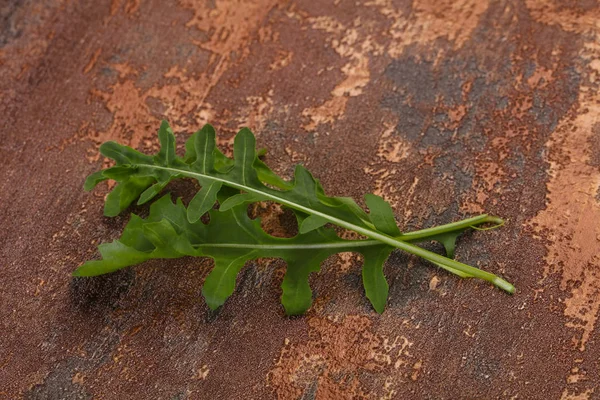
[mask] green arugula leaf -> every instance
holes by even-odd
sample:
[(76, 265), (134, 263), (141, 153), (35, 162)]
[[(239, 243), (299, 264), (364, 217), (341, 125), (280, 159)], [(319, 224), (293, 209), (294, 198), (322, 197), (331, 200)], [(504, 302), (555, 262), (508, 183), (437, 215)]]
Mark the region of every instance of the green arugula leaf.
[[(414, 232), (407, 233), (397, 236), (398, 239), (415, 243), (426, 241), (437, 241), (443, 245), (449, 258), (454, 258), (455, 247), (457, 238), (465, 231), (469, 229), (484, 230), (494, 229), (503, 226), (504, 222), (502, 219), (485, 214), (478, 216), (432, 228), (425, 229)], [(488, 228), (478, 228), (479, 225), (491, 223), (495, 225)]]
[(395, 248), (388, 246), (372, 246), (374, 247), (362, 249), (362, 253), (364, 257), (364, 262), (362, 271), (363, 283), (366, 295), (377, 312), (381, 314), (384, 310), (388, 297), (389, 287), (383, 271), (384, 262)]
[[(225, 186), (239, 191), (221, 202), (220, 212), (242, 209), (244, 204), (265, 200), (274, 201), (305, 215), (299, 226), (302, 236), (318, 230), (327, 222), (351, 230), (374, 240), (384, 247), (397, 248), (425, 259), (461, 277), (474, 277), (488, 281), (508, 292), (514, 292), (514, 287), (502, 278), (419, 247), (412, 243), (428, 240), (438, 240), (444, 244), (449, 254), (453, 252), (456, 234), (458, 230), (491, 221), (487, 215), (477, 217), (477, 221), (471, 218), (470, 225), (460, 225), (464, 221), (411, 233), (402, 234), (397, 227), (391, 208), (383, 199), (373, 195), (367, 195), (365, 200), (371, 210), (370, 214), (365, 213), (352, 199), (326, 196), (321, 184), (302, 166), (296, 166), (292, 182), (282, 180), (257, 158), (254, 135), (246, 127), (238, 133), (234, 141), (234, 160), (227, 158), (216, 148), (214, 129), (208, 125), (192, 136), (186, 145), (186, 156), (182, 159), (175, 154), (175, 138), (167, 123), (163, 122), (159, 130), (160, 150), (154, 157), (147, 156), (127, 147), (110, 142), (100, 147), (102, 154), (115, 160), (116, 165), (90, 177), (86, 183), (88, 189), (106, 177), (120, 182), (107, 199), (106, 215), (113, 215), (139, 197), (138, 203), (151, 200), (172, 179), (187, 177), (196, 179), (203, 188), (191, 204), (192, 209), (187, 214), (188, 223), (196, 222), (203, 213), (211, 208), (214, 201)], [(244, 257), (226, 260), (218, 269), (223, 271), (215, 287), (231, 288), (230, 279)], [(374, 268), (366, 280), (369, 291), (382, 290), (381, 278)], [(307, 292), (300, 286), (296, 287), (301, 292)], [(370, 254), (370, 259), (379, 259)], [(235, 230), (241, 227), (231, 227)]]
[(384, 199), (379, 196), (372, 194), (365, 194), (365, 200), (370, 210), (371, 219), (376, 228), (382, 232), (393, 237), (401, 235), (400, 231), (396, 224), (392, 208)]
[(226, 211), (209, 210), (210, 221), (207, 225), (200, 221), (188, 222), (187, 211), (180, 198), (174, 205), (168, 195), (151, 204), (149, 217), (145, 219), (133, 215), (119, 240), (99, 246), (103, 260), (88, 261), (74, 272), (74, 276), (96, 276), (156, 258), (175, 258), (187, 256), (210, 257), (216, 264), (206, 279), (202, 292), (209, 307), (215, 309), (222, 305), (234, 291), (237, 275), (246, 262), (261, 257), (281, 258), (289, 265), (282, 284), (282, 303), (288, 315), (302, 314), (312, 305), (312, 294), (308, 281), (309, 274), (320, 270), (320, 264), (328, 257), (339, 252), (353, 251), (364, 254), (367, 271), (365, 282), (367, 295), (378, 312), (382, 312), (387, 298), (387, 283), (381, 272), (382, 266), (393, 247), (383, 245), (374, 240), (346, 240), (339, 238), (333, 229), (319, 228), (291, 238), (280, 238), (269, 235), (261, 228), (260, 221), (249, 218), (245, 207), (241, 204)]

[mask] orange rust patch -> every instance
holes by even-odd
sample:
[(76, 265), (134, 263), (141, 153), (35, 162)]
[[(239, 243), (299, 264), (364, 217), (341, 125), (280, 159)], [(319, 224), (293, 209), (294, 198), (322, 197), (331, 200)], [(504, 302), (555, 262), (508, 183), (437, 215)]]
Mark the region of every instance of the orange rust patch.
[(128, 14), (132, 14), (136, 12), (139, 8), (141, 4), (141, 0), (130, 0), (126, 3), (125, 8), (125, 12)]
[(448, 110), (448, 115), (450, 119), (450, 120), (453, 124), (458, 125), (465, 115), (466, 115), (467, 109), (465, 105), (459, 105), (454, 109)]
[(284, 68), (292, 61), (293, 56), (293, 52), (288, 51), (278, 50), (278, 51), (275, 58), (271, 64), (270, 63), (270, 68), (273, 72), (274, 71)]
[[(535, 4), (529, 2), (528, 6), (535, 17), (547, 24), (556, 24), (566, 30), (590, 33), (580, 55), (587, 62), (588, 68), (581, 71), (582, 81), (579, 91), (579, 104), (573, 114), (561, 121), (547, 144), (550, 180), (547, 185), (546, 207), (530, 222), (538, 234), (549, 241), (544, 278), (554, 273), (561, 276), (560, 289), (566, 293), (564, 304), (564, 314), (567, 318), (566, 326), (577, 332), (573, 339), (573, 345), (584, 353), (587, 343), (595, 330), (600, 311), (600, 204), (596, 196), (600, 189), (600, 170), (590, 162), (591, 150), (589, 144), (593, 134), (593, 128), (600, 120), (600, 99), (594, 83), (600, 71), (593, 61), (600, 57), (598, 11), (575, 16), (568, 10), (546, 12), (552, 4), (542, 2)], [(566, 387), (562, 399), (589, 399), (593, 393), (593, 389)], [(574, 385), (581, 381), (582, 376), (578, 367), (573, 367), (566, 378), (568, 385)]]
[(194, 379), (201, 380), (206, 380), (207, 377), (210, 371), (210, 370), (206, 364), (204, 365), (203, 365), (195, 372)]
[(552, 69), (547, 69), (542, 67), (538, 65), (536, 69), (532, 75), (527, 79), (527, 83), (530, 87), (535, 88), (542, 88), (546, 86), (552, 79)]
[(385, 124), (385, 129), (380, 138), (377, 151), (377, 156), (389, 162), (398, 163), (409, 156), (410, 145), (398, 135), (393, 135), (395, 128), (392, 124)]
[[(127, 0), (125, 4), (124, 9), (125, 13), (130, 15), (136, 12), (139, 8), (141, 4), (141, 0)], [(112, 0), (109, 13), (111, 17), (116, 16), (120, 9), (122, 4), (122, 0)]]
[(337, 256), (336, 266), (340, 273), (347, 273), (356, 261), (359, 256), (355, 254), (350, 252), (345, 252), (341, 253), (338, 253)]
[(461, 207), (462, 210), (471, 213), (485, 213), (485, 203), (490, 197), (493, 193), (493, 204), (496, 204), (498, 199), (501, 195), (500, 186), (497, 186), (506, 175), (501, 165), (497, 162), (485, 160), (477, 161), (476, 162), (475, 192), (472, 198), (467, 199)]
[(111, 68), (118, 72), (120, 78), (122, 79), (127, 77), (131, 75), (131, 76), (136, 77), (138, 76), (139, 72), (129, 64), (127, 63), (117, 63), (113, 64), (109, 64)]
[[(151, 117), (147, 106), (145, 102), (146, 98), (130, 79), (123, 82), (119, 82), (112, 86), (110, 92), (104, 92), (96, 90), (92, 90), (92, 95), (97, 97), (103, 101), (106, 107), (113, 115), (113, 123), (109, 130), (104, 132), (93, 132), (88, 138), (99, 144), (109, 140), (114, 140), (121, 141), (128, 136), (129, 140), (126, 144), (135, 148), (138, 147), (143, 137), (142, 127), (152, 124), (156, 125), (156, 119)], [(97, 157), (89, 161), (94, 161)]]
[[(571, 321), (567, 325), (582, 331), (578, 344), (579, 349), (583, 351), (597, 320), (600, 307), (600, 258), (597, 253), (600, 248), (600, 205), (595, 197), (600, 187), (600, 170), (590, 164), (589, 142), (594, 124), (599, 121), (600, 109), (600, 97), (584, 83), (580, 89), (579, 108), (575, 119), (562, 121), (548, 143), (551, 179), (548, 184), (547, 207), (534, 218), (532, 224), (540, 234), (544, 234), (551, 242), (546, 260), (547, 264), (545, 275), (558, 272), (562, 275), (561, 289), (570, 292), (570, 297), (565, 300), (565, 314)], [(595, 45), (595, 51), (587, 54), (590, 59), (600, 56), (600, 46)]]
[(565, 389), (561, 396), (561, 400), (589, 400), (594, 392), (594, 389), (589, 389), (579, 393), (570, 392), (568, 389)]
[(111, 16), (115, 16), (117, 13), (119, 9), (121, 4), (121, 0), (111, 0), (110, 13)]
[[(195, 76), (176, 64), (163, 75), (171, 83), (161, 86), (154, 86), (144, 92), (135, 85), (138, 71), (126, 63), (112, 65), (119, 73), (120, 80), (111, 86), (109, 91), (92, 90), (92, 94), (103, 101), (108, 109), (113, 115), (113, 123), (107, 131), (94, 132), (86, 136), (98, 144), (108, 140), (117, 140), (135, 148), (139, 146), (147, 135), (153, 134), (160, 118), (167, 118), (175, 129), (195, 130), (214, 118), (211, 105), (205, 101), (212, 88), (217, 84), (226, 70), (230, 67), (234, 53), (239, 52), (235, 62), (240, 62), (248, 53), (248, 45), (258, 30), (269, 10), (275, 6), (278, 2), (272, 0), (260, 2), (233, 2), (219, 1), (213, 9), (190, 1), (182, 1), (181, 6), (192, 10), (195, 14), (187, 24), (209, 34), (208, 41), (193, 41), (197, 46), (212, 53), (206, 72)], [(249, 105), (240, 117), (240, 125), (262, 124), (270, 111), (269, 100), (253, 97), (248, 99)], [(126, 4), (126, 11), (133, 12), (139, 7), (139, 0)], [(160, 112), (152, 111), (148, 104), (153, 99), (160, 107)], [(115, 10), (121, 5), (118, 0), (112, 3)], [(95, 154), (90, 160), (98, 159)]]
[(194, 27), (203, 32), (212, 33), (208, 41), (197, 43), (200, 47), (228, 60), (232, 51), (241, 51), (245, 57), (249, 52), (249, 48), (245, 46), (253, 37), (254, 33), (258, 31), (268, 13), (279, 2), (275, 0), (265, 0), (250, 2), (238, 0), (230, 1), (217, 1), (213, 7), (190, 0), (181, 0), (180, 5), (185, 8), (190, 9), (194, 14), (187, 24), (188, 27)]
[(341, 69), (346, 78), (331, 91), (332, 98), (319, 106), (308, 108), (303, 111), (302, 115), (309, 117), (311, 121), (302, 127), (308, 131), (314, 131), (320, 124), (332, 123), (344, 114), (349, 97), (359, 96), (370, 80), (369, 59), (368, 54), (380, 54), (380, 46), (376, 45), (370, 35), (361, 35), (356, 27), (361, 25), (360, 18), (356, 19), (353, 27), (347, 27), (332, 17), (321, 16), (307, 19), (312, 28), (330, 34), (327, 38), (329, 45), (342, 57), (349, 60)]
[(240, 115), (238, 128), (249, 127), (257, 133), (260, 133), (264, 127), (268, 117), (273, 111), (273, 102), (272, 98), (273, 94), (273, 90), (271, 90), (264, 96), (249, 96), (246, 98), (247, 106), (240, 111)]
[[(105, 92), (93, 89), (92, 94), (102, 100), (113, 115), (113, 123), (107, 131), (93, 133), (89, 138), (98, 144), (108, 140), (117, 140), (135, 148), (139, 146), (145, 137), (154, 134), (154, 130), (161, 118), (167, 118), (175, 129), (184, 129), (195, 130), (205, 124), (212, 115), (210, 105), (205, 103), (205, 99), (208, 93), (218, 80), (218, 76), (213, 75), (209, 76), (202, 74), (199, 78), (190, 77), (185, 69), (173, 67), (165, 74), (165, 78), (175, 78), (175, 83), (149, 89), (144, 91), (136, 87), (135, 82), (136, 71), (125, 65), (118, 73), (128, 76), (133, 75), (133, 79), (120, 81), (111, 86), (109, 91)], [(156, 99), (163, 108), (159, 114), (153, 113), (147, 102), (152, 98)], [(182, 118), (182, 116), (191, 116), (191, 120)]]
[(103, 49), (99, 48), (93, 53), (93, 54), (88, 63), (84, 68), (83, 71), (84, 75), (85, 74), (89, 73), (93, 68), (95, 65)]
[[(397, 385), (410, 380), (417, 380), (423, 367), (423, 360), (416, 360), (410, 353), (412, 342), (404, 336), (389, 338), (373, 332), (371, 319), (363, 316), (347, 316), (340, 318), (331, 318), (313, 317), (308, 321), (310, 341), (303, 343), (292, 343), (287, 339), (275, 367), (268, 373), (268, 381), (279, 399), (300, 398), (304, 393), (313, 392), (316, 398), (327, 399), (354, 398), (358, 397), (393, 398)], [(378, 388), (377, 393), (370, 392), (362, 382), (365, 376), (369, 377), (369, 388)], [(382, 370), (388, 373), (381, 374)]]
[(414, 11), (418, 20), (423, 22), (419, 24), (412, 25), (423, 29), (412, 33), (415, 35), (411, 38), (415, 43), (423, 41), (430, 42), (439, 38), (446, 38), (454, 43), (454, 49), (460, 48), (470, 36), (472, 32), (479, 23), (479, 17), (485, 12), (489, 5), (488, 1), (474, 0), (446, 0), (442, 1), (426, 0), (416, 1), (413, 5)]
[(533, 18), (540, 22), (550, 25), (558, 25), (562, 29), (566, 31), (580, 33), (592, 32), (600, 28), (600, 9), (596, 8), (583, 13), (575, 7), (569, 8), (567, 3), (557, 2), (550, 0), (526, 0), (525, 2)]
[(419, 182), (419, 178), (416, 176), (407, 189), (398, 186), (397, 178), (397, 174), (405, 168), (400, 164), (405, 161), (413, 151), (411, 144), (395, 133), (396, 129), (394, 124), (387, 122), (383, 124), (383, 130), (378, 141), (376, 157), (363, 169), (365, 174), (373, 176), (374, 182), (373, 193), (382, 197), (391, 204), (394, 210), (403, 210), (405, 218), (409, 218), (412, 214), (412, 209), (411, 205), (414, 201), (415, 189)]
[(380, 12), (391, 21), (391, 25), (387, 33), (392, 39), (387, 51), (391, 57), (399, 57), (407, 46), (414, 44), (421, 45), (427, 45), (442, 37), (453, 43), (455, 50), (460, 48), (468, 39), (479, 22), (479, 17), (485, 12), (489, 5), (488, 1), (470, 0), (460, 0), (456, 1), (448, 0), (439, 1), (425, 0), (413, 1), (410, 15), (405, 14), (394, 7), (392, 0), (375, 0), (366, 4), (378, 8)]
[(85, 377), (82, 373), (78, 372), (72, 377), (72, 383), (77, 384), (83, 385), (85, 382)]
[(348, 99), (347, 97), (335, 97), (327, 101), (320, 106), (311, 108), (304, 109), (301, 115), (309, 117), (311, 121), (303, 126), (304, 129), (308, 131), (312, 131), (321, 124), (330, 123), (334, 122), (338, 117), (342, 115), (345, 110)]

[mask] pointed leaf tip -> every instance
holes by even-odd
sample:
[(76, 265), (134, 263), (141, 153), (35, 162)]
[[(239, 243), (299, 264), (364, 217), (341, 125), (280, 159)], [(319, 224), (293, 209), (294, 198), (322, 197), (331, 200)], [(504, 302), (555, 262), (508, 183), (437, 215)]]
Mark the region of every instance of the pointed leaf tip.
[(212, 209), (216, 202), (218, 193), (223, 183), (215, 181), (208, 185), (202, 187), (202, 188), (194, 197), (189, 204), (187, 216), (188, 222), (193, 223), (197, 222), (205, 213)]
[(137, 205), (142, 205), (148, 202), (149, 201), (162, 191), (166, 185), (166, 183), (156, 183), (147, 189), (140, 195), (138, 200)]
[(370, 216), (371, 220), (377, 229), (393, 237), (401, 235), (401, 233), (398, 227), (397, 227), (393, 211), (389, 203), (385, 201), (382, 197), (372, 194), (367, 194), (364, 196), (367, 205), (370, 211)]
[(304, 234), (319, 228), (325, 225), (328, 221), (328, 220), (319, 216), (315, 215), (311, 215), (304, 219), (301, 223), (299, 229), (300, 234)]
[(383, 271), (384, 264), (387, 259), (394, 248), (390, 246), (381, 245), (371, 248), (367, 248), (361, 251), (364, 257), (363, 269), (362, 270), (363, 285), (365, 289), (365, 293), (367, 297), (376, 311), (381, 314), (384, 310), (388, 299), (389, 287)]
[(247, 260), (251, 258), (252, 252), (236, 258), (229, 258), (224, 256), (220, 257), (215, 257), (215, 266), (206, 279), (202, 289), (202, 293), (208, 306), (213, 310), (217, 309), (220, 306), (230, 297), (234, 290), (237, 276)]
[(304, 252), (296, 254), (295, 257), (291, 257), (286, 260), (287, 264), (286, 272), (281, 285), (282, 291), (281, 301), (285, 309), (287, 315), (298, 315), (302, 314), (308, 310), (312, 304), (312, 291), (309, 284), (309, 277), (312, 272), (318, 272), (320, 269), (320, 264), (329, 254), (327, 251), (319, 250), (308, 253)]
[(103, 181), (108, 179), (108, 178), (104, 176), (103, 171), (98, 171), (89, 175), (86, 179), (84, 185), (84, 190), (86, 191), (90, 191), (94, 189), (97, 185), (99, 183)]
[(158, 133), (160, 145), (160, 149), (157, 155), (157, 160), (167, 165), (171, 165), (175, 159), (175, 137), (173, 132), (168, 122), (163, 120), (159, 129)]
[(194, 168), (199, 172), (205, 174), (213, 171), (215, 162), (216, 134), (214, 128), (210, 125), (206, 124), (201, 130), (194, 134), (194, 150), (195, 160), (193, 164)]

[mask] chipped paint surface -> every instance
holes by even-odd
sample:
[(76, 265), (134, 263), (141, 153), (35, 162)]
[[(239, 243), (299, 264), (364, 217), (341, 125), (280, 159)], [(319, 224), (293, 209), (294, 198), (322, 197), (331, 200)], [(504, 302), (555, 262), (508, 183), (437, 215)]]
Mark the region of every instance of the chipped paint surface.
[[(600, 8), (595, 2), (432, 0), (309, 1), (239, 0), (194, 1), (114, 0), (107, 2), (40, 1), (9, 1), (0, 11), (0, 111), (4, 121), (0, 154), (0, 202), (2, 279), (0, 283), (0, 398), (326, 399), (467, 398), (595, 399), (600, 385), (600, 96)], [(403, 253), (394, 253), (385, 268), (391, 290), (387, 309), (383, 316), (373, 313), (361, 289), (360, 257), (348, 252), (325, 261), (321, 272), (310, 277), (316, 299), (306, 317), (286, 318), (278, 302), (285, 265), (279, 260), (260, 260), (243, 269), (235, 294), (220, 311), (211, 314), (199, 294), (211, 264), (205, 260), (157, 261), (94, 280), (73, 280), (68, 274), (85, 260), (96, 256), (96, 245), (117, 237), (128, 217), (101, 217), (106, 186), (86, 194), (81, 188), (85, 176), (103, 164), (97, 145), (111, 139), (147, 151), (157, 147), (156, 128), (163, 118), (171, 120), (179, 143), (208, 121), (218, 129), (220, 147), (229, 152), (235, 132), (244, 125), (255, 131), (260, 145), (268, 148), (266, 163), (288, 178), (296, 162), (306, 165), (333, 195), (350, 195), (361, 202), (363, 193), (374, 192), (391, 202), (401, 229), (408, 230), (484, 212), (503, 216), (509, 221), (501, 230), (468, 234), (459, 241), (458, 259), (499, 273), (515, 283), (519, 291), (510, 297), (480, 282), (457, 279)], [(258, 204), (255, 209), (265, 227), (279, 236), (294, 234), (293, 218), (276, 205)], [(173, 193), (189, 198), (195, 188), (187, 181), (171, 185)]]
[[(273, 388), (278, 398), (304, 398), (308, 396), (325, 399), (334, 399), (355, 397), (392, 398), (398, 392), (395, 386), (407, 381), (418, 379), (420, 371), (423, 367), (421, 359), (416, 361), (409, 350), (413, 344), (408, 338), (401, 336), (391, 338), (375, 334), (372, 330), (372, 322), (367, 316), (346, 316), (338, 318), (312, 318), (308, 320), (309, 342), (298, 344), (286, 339), (275, 367), (269, 374), (269, 383)], [(369, 386), (367, 389), (361, 380), (369, 380)], [(395, 376), (393, 380), (387, 379), (391, 375)]]
[[(546, 207), (531, 222), (537, 232), (544, 233), (549, 242), (544, 278), (557, 273), (560, 277), (560, 288), (564, 293), (564, 314), (567, 319), (565, 325), (574, 330), (571, 345), (583, 354), (575, 356), (574, 365), (566, 378), (569, 387), (563, 392), (562, 399), (589, 399), (595, 391), (594, 386), (587, 384), (587, 371), (576, 364), (589, 357), (597, 360), (597, 354), (587, 351), (587, 344), (597, 330), (597, 322), (600, 317), (600, 203), (600, 167), (591, 160), (597, 156), (593, 153), (598, 147), (593, 145), (600, 140), (597, 129), (600, 124), (600, 97), (598, 93), (600, 70), (597, 60), (600, 56), (600, 25), (593, 23), (587, 18), (569, 18), (561, 12), (556, 18), (548, 19), (535, 6), (531, 7), (538, 12), (537, 17), (547, 23), (556, 23), (568, 30), (583, 31), (587, 32), (580, 55), (587, 62), (581, 72), (582, 78), (577, 106), (570, 115), (560, 122), (547, 143), (550, 178), (547, 185)], [(545, 282), (542, 278), (540, 286)]]

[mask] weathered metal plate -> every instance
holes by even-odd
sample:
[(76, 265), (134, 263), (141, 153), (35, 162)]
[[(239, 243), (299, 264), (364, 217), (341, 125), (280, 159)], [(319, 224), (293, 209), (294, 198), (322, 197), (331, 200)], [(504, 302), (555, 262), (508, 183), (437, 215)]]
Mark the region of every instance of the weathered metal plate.
[[(106, 2), (4, 0), (0, 6), (0, 225), (0, 399), (223, 399), (462, 398), (591, 399), (600, 395), (600, 344), (597, 323), (600, 305), (600, 11), (597, 2), (448, 0), (296, 1), (182, 1), (115, 0)], [(515, 283), (518, 292), (512, 297), (481, 282), (458, 279), (403, 253), (394, 255), (385, 267), (392, 293), (386, 313), (377, 316), (363, 296), (360, 281), (360, 260), (350, 255), (330, 259), (312, 280), (316, 299), (307, 316), (287, 319), (278, 301), (284, 264), (270, 259), (249, 265), (241, 275), (237, 291), (219, 312), (210, 314), (199, 293), (210, 264), (202, 259), (154, 262), (98, 279), (74, 281), (69, 275), (82, 261), (96, 256), (96, 244), (117, 237), (128, 217), (102, 218), (104, 186), (90, 194), (81, 190), (86, 175), (99, 168), (98, 143), (112, 139), (147, 151), (157, 146), (155, 131), (163, 117), (172, 123), (180, 142), (207, 121), (216, 126), (225, 149), (240, 126), (249, 126), (269, 152), (266, 162), (277, 171), (288, 176), (296, 163), (304, 163), (333, 194), (355, 197), (374, 191), (390, 201), (404, 229), (424, 227), (487, 211), (509, 219), (502, 230), (472, 233), (459, 242), (458, 259), (491, 270)], [(194, 189), (186, 181), (172, 186), (174, 193), (186, 195)]]

